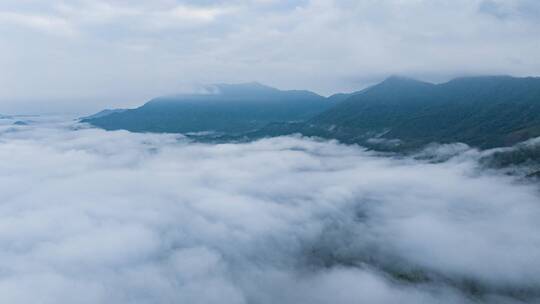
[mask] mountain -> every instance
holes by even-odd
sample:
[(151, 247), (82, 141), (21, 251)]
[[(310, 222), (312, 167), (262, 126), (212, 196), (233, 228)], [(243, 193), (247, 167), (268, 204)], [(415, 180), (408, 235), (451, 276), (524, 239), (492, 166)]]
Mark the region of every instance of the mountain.
[(347, 143), (358, 143), (389, 149), (412, 149), (421, 147), (432, 142), (446, 143), (461, 142), (483, 149), (508, 146), (540, 135), (540, 78), (517, 78), (505, 76), (459, 78), (442, 84), (433, 84), (402, 77), (391, 77), (381, 83), (351, 96), (300, 126), (294, 126), (287, 132), (287, 128), (282, 126), (282, 133), (298, 132), (308, 135), (335, 138)]
[(90, 120), (103, 117), (116, 113), (121, 113), (127, 110), (125, 109), (105, 109), (95, 114), (81, 118), (81, 120)]
[(540, 78), (518, 78), (507, 76), (460, 77), (442, 84), (435, 84), (402, 77), (391, 77), (378, 84), (358, 92), (334, 95), (326, 99), (309, 91), (283, 91), (256, 83), (211, 86), (206, 94), (179, 95), (156, 98), (139, 108), (86, 118), (82, 121), (110, 130), (123, 129), (139, 132), (162, 132), (183, 133), (213, 131), (223, 135), (221, 139), (240, 138), (250, 139), (298, 133), (305, 135), (337, 139), (345, 143), (358, 143), (378, 150), (405, 151), (418, 149), (432, 142), (445, 143), (461, 142), (482, 149), (511, 146), (515, 144), (540, 135)]
[(257, 83), (235, 84), (237, 85), (223, 84), (215, 85), (208, 88), (209, 93), (203, 94), (188, 94), (160, 97), (152, 100), (138, 108), (104, 115), (97, 114), (81, 121), (109, 130), (123, 129), (136, 132), (155, 132), (182, 133), (215, 131), (221, 133), (242, 133), (258, 129), (272, 122), (304, 121), (330, 108), (331, 104), (323, 97), (311, 92), (298, 90), (284, 91), (273, 88)]

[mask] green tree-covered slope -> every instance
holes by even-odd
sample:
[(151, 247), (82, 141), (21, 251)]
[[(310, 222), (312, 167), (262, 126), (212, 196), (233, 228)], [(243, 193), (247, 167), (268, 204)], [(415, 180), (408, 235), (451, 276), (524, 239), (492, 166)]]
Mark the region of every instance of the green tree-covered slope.
[(489, 148), (512, 145), (518, 142), (540, 135), (540, 78), (516, 78), (505, 76), (459, 78), (442, 84), (432, 84), (405, 78), (393, 77), (358, 94), (352, 96), (314, 118), (297, 130), (305, 134), (336, 138), (346, 142), (369, 143), (382, 143), (399, 140), (402, 148), (416, 148), (432, 142), (446, 143), (461, 142), (480, 148)]

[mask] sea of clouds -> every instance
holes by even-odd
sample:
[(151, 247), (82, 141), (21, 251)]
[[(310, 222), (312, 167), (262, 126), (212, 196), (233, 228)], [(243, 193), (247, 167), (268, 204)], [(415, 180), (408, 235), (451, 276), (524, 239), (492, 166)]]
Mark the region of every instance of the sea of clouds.
[(516, 303), (540, 301), (540, 196), (537, 184), (525, 182), (500, 173), (480, 169), (473, 155), (478, 153), (461, 145), (433, 148), (425, 153), (442, 155), (444, 160), (435, 162), (411, 158), (381, 156), (360, 147), (298, 137), (278, 137), (249, 143), (211, 144), (194, 143), (179, 135), (136, 134), (123, 131), (107, 132), (58, 118), (26, 118), (26, 124), (13, 125), (13, 119), (0, 119), (0, 303), (427, 303)]

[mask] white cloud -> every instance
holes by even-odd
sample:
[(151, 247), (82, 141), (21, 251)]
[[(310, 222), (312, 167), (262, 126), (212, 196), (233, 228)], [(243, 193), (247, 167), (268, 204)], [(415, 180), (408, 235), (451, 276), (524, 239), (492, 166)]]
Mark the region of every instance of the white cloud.
[(118, 29), (129, 28), (137, 30), (131, 34), (135, 36), (144, 35), (145, 31), (165, 30), (171, 28), (178, 28), (200, 26), (214, 21), (217, 17), (231, 12), (233, 8), (228, 6), (198, 6), (187, 4), (176, 4), (173, 2), (156, 2), (152, 4), (144, 3), (121, 3), (106, 1), (85, 1), (81, 3), (76, 2), (69, 4), (63, 3), (56, 6), (56, 10), (69, 19), (76, 23), (81, 27), (96, 26), (100, 25), (107, 26), (118, 27)]
[[(468, 303), (471, 296), (464, 291), (474, 285), (480, 292), (473, 301), (510, 303), (509, 293), (518, 292), (528, 300), (537, 300), (540, 283), (539, 265), (540, 251), (538, 189), (535, 185), (521, 184), (507, 176), (478, 171), (473, 158), (459, 157), (435, 164), (412, 160), (379, 157), (358, 147), (291, 137), (277, 138), (242, 144), (196, 144), (174, 135), (135, 134), (79, 128), (73, 121), (26, 118), (35, 122), (27, 126), (11, 126), (12, 120), (0, 120), (0, 263), (0, 302), (85, 303), (178, 303), (276, 303), (346, 303), (366, 301), (370, 303)], [(418, 278), (418, 282), (405, 283), (396, 279), (398, 273)], [(469, 153), (460, 147), (454, 153)]]
[(190, 19), (206, 21), (211, 21), (217, 16), (224, 13), (224, 11), (216, 8), (197, 8), (181, 5), (174, 7), (174, 9), (169, 13), (176, 18), (183, 19)]
[(72, 36), (76, 34), (76, 29), (65, 19), (53, 16), (45, 15), (26, 14), (13, 12), (0, 11), (0, 24), (22, 26), (35, 31), (44, 32), (51, 34), (59, 35)]

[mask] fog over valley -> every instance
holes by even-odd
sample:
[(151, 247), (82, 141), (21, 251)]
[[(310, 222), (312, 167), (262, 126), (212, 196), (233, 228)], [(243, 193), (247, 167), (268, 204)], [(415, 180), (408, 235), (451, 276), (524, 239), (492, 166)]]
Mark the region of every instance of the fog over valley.
[[(244, 143), (196, 143), (179, 134), (149, 134), (99, 130), (66, 118), (52, 117), (13, 117), (0, 120), (0, 158), (0, 190), (0, 301), (4, 303), (28, 303), (40, 298), (40, 303), (330, 303), (509, 303), (534, 302), (540, 300), (540, 221), (540, 196), (537, 183), (506, 175), (499, 171), (482, 169), (478, 162), (483, 152), (461, 145), (458, 149), (453, 145), (434, 146), (413, 157), (382, 155), (359, 146), (296, 136), (275, 137)], [(27, 124), (13, 125), (22, 118)]]

